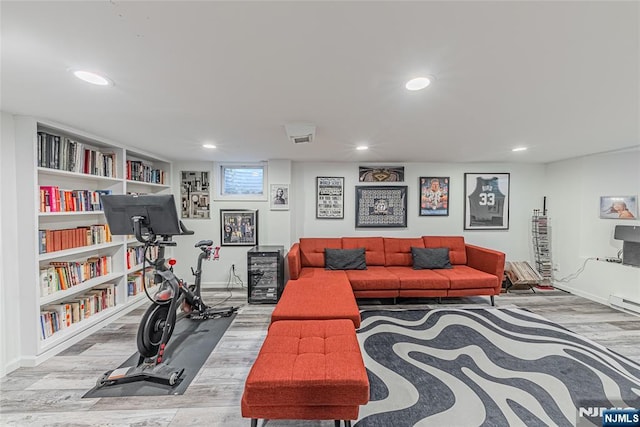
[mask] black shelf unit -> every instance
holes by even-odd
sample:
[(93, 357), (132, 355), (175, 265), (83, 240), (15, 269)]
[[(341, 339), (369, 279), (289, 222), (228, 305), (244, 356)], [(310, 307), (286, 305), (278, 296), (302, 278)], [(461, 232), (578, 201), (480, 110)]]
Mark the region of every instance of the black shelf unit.
[(277, 303), (282, 293), (284, 286), (284, 246), (274, 246), (260, 245), (252, 248), (247, 252), (248, 294), (248, 302), (252, 304), (269, 303)]

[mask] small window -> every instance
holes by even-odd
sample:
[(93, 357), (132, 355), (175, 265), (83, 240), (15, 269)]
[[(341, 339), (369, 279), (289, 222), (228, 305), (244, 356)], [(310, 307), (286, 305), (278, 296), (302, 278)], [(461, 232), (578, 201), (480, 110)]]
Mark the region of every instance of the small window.
[(219, 164), (217, 168), (218, 175), (217, 195), (219, 199), (230, 200), (266, 200), (267, 196), (266, 187), (266, 166), (261, 163), (256, 164)]

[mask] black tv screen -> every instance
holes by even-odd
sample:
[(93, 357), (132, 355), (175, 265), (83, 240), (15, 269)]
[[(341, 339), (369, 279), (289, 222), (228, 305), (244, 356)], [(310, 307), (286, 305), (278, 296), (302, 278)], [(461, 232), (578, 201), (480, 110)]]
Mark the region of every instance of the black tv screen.
[(157, 235), (181, 235), (180, 225), (173, 195), (105, 195), (101, 197), (107, 222), (112, 235), (130, 235), (135, 234), (133, 216), (140, 216), (144, 218), (141, 223), (143, 233), (151, 232)]

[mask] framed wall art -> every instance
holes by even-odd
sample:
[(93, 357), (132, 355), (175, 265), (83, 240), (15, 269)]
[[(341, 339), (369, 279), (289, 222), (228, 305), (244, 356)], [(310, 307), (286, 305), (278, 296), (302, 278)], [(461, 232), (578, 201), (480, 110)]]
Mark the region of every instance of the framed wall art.
[(209, 172), (206, 171), (181, 171), (181, 218), (186, 219), (210, 219)]
[(638, 211), (637, 196), (602, 196), (600, 199), (600, 218), (607, 219), (634, 219), (638, 217)]
[(420, 216), (449, 216), (449, 187), (450, 177), (419, 177), (419, 198), (420, 202), (419, 211)]
[(509, 226), (509, 207), (510, 173), (465, 173), (465, 189), (464, 230), (508, 230)]
[(390, 166), (375, 166), (371, 167), (367, 166), (359, 166), (359, 182), (404, 182), (404, 167)]
[(356, 210), (355, 225), (357, 228), (364, 227), (407, 227), (407, 186), (356, 186)]
[(270, 184), (270, 210), (289, 210), (290, 202), (289, 184)]
[(221, 246), (254, 246), (258, 244), (258, 210), (242, 210), (220, 209), (221, 233)]
[(344, 177), (316, 177), (316, 219), (344, 219)]

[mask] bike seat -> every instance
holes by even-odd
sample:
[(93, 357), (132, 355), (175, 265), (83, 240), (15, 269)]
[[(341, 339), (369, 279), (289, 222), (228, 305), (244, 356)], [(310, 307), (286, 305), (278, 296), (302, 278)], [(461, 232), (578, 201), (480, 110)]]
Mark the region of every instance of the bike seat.
[(213, 241), (211, 240), (201, 240), (195, 244), (195, 247), (198, 247), (211, 246), (213, 245)]

